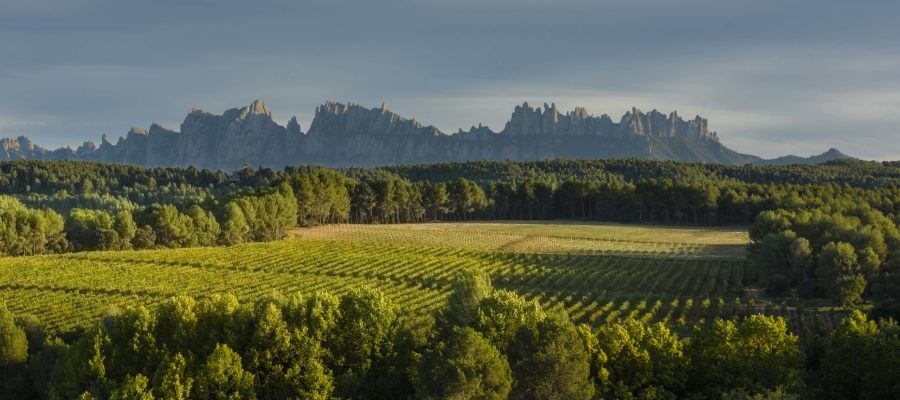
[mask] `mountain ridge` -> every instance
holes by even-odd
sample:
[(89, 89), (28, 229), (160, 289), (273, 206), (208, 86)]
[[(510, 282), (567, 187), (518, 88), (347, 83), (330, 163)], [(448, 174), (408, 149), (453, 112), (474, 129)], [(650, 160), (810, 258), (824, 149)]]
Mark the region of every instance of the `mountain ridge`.
[(66, 147), (51, 150), (35, 145), (26, 137), (0, 139), (0, 160), (21, 159), (65, 159), (121, 163), (149, 166), (194, 166), (202, 168), (232, 170), (247, 165), (277, 167), (293, 164), (317, 164), (339, 167), (482, 160), (535, 160), (557, 158), (638, 158), (732, 164), (767, 164), (816, 163), (850, 157), (833, 148), (821, 154), (806, 158), (790, 155), (769, 160), (732, 150), (721, 143), (717, 133), (709, 129), (708, 120), (698, 115), (691, 119), (682, 119), (675, 111), (665, 114), (654, 109), (646, 113), (633, 107), (616, 122), (606, 114), (595, 116), (582, 107), (561, 114), (554, 103), (532, 108), (527, 102), (515, 107), (503, 130), (496, 132), (482, 124), (450, 134), (388, 110), (384, 103), (378, 108), (368, 108), (352, 103), (326, 102), (317, 107), (308, 131), (304, 133), (295, 116), (284, 127), (275, 122), (265, 102), (255, 100), (245, 107), (229, 109), (218, 115), (194, 108), (190, 109), (178, 132), (154, 123), (148, 129), (133, 127), (113, 144), (104, 133), (99, 145), (89, 141), (74, 149)]

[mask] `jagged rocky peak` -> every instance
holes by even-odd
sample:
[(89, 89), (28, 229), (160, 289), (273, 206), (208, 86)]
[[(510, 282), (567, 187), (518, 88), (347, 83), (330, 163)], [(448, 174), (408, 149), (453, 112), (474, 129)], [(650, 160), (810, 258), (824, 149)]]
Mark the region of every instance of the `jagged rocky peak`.
[(478, 126), (472, 126), (468, 131), (464, 131), (460, 128), (456, 134), (463, 135), (492, 135), (497, 134), (487, 126), (486, 126), (479, 122)]
[(129, 131), (126, 136), (128, 137), (137, 136), (146, 136), (148, 135), (148, 131), (146, 129), (138, 127), (132, 127)]
[(248, 108), (252, 114), (262, 114), (271, 115), (271, 113), (268, 109), (266, 105), (263, 101), (256, 99), (258, 100), (254, 100)]
[(149, 136), (153, 137), (159, 135), (173, 135), (178, 134), (178, 132), (168, 129), (156, 123), (152, 123), (149, 130)]
[(155, 166), (189, 166), (233, 170), (246, 164), (272, 166), (313, 163), (335, 166), (353, 166), (476, 160), (533, 160), (562, 157), (571, 158), (635, 157), (730, 163), (734, 164), (820, 162), (842, 157), (841, 153), (832, 149), (822, 155), (808, 158), (791, 156), (773, 160), (737, 153), (720, 144), (716, 133), (709, 130), (707, 120), (699, 116), (685, 120), (674, 111), (665, 114), (655, 109), (645, 113), (634, 106), (617, 121), (604, 114), (596, 117), (581, 106), (561, 114), (554, 102), (533, 108), (526, 102), (516, 106), (504, 129), (498, 133), (481, 124), (448, 137), (433, 126), (427, 126), (389, 111), (386, 104), (371, 109), (352, 103), (326, 102), (318, 107), (308, 132), (304, 135), (296, 118), (291, 118), (285, 127), (276, 123), (264, 102), (256, 100), (243, 107), (227, 110), (220, 115), (192, 108), (186, 116), (179, 132), (152, 123), (149, 129), (133, 128), (113, 145), (106, 134), (98, 145), (89, 141), (75, 150), (62, 148), (51, 151), (32, 144), (28, 138), (0, 139), (0, 159), (75, 159)]
[(241, 109), (240, 118), (246, 118), (252, 115), (264, 115), (271, 118), (271, 113), (264, 102), (260, 100), (254, 100), (251, 104)]
[(97, 149), (96, 144), (92, 141), (85, 141), (82, 145), (77, 147), (76, 154), (81, 157), (87, 157), (93, 154)]
[(247, 121), (251, 120), (266, 121), (272, 121), (272, 115), (265, 103), (259, 100), (255, 100), (248, 105), (241, 108), (234, 108), (226, 110), (221, 116), (210, 114), (202, 111), (189, 113), (188, 118), (192, 118), (196, 120), (208, 120), (222, 118), (227, 121)]
[(35, 146), (29, 138), (25, 136), (19, 136), (16, 141), (19, 147), (19, 149), (24, 150), (34, 150), (36, 146)]
[[(273, 123), (272, 114), (264, 102), (260, 100), (255, 100), (250, 104), (240, 109), (239, 114), (235, 119), (242, 120), (259, 120), (266, 124)], [(231, 110), (224, 112), (223, 117), (228, 117)]]
[(435, 136), (444, 135), (435, 126), (424, 126), (414, 119), (407, 119), (388, 110), (385, 103), (379, 108), (368, 109), (357, 104), (349, 103), (345, 104), (328, 101), (317, 108), (314, 118), (310, 126), (308, 134), (315, 136), (320, 135), (387, 135), (410, 136)]
[(81, 154), (88, 154), (92, 153), (97, 150), (97, 145), (94, 141), (90, 140), (85, 140), (75, 151), (76, 153)]
[(351, 112), (351, 110), (360, 111), (367, 111), (369, 110), (357, 104), (349, 102), (345, 104), (346, 103), (342, 103), (331, 101), (327, 101), (316, 108), (315, 113), (317, 115), (324, 113), (331, 114), (343, 114)]
[(586, 119), (591, 117), (591, 116), (586, 110), (586, 108), (576, 106), (572, 112), (570, 113), (572, 114), (567, 113), (567, 116), (570, 116), (574, 118), (581, 119)]
[(0, 148), (4, 151), (21, 151), (33, 149), (33, 145), (29, 138), (24, 136), (20, 136), (15, 139), (7, 138), (0, 139)]
[(303, 133), (300, 125), (296, 118), (296, 116), (292, 116), (290, 120), (288, 122), (286, 128), (288, 134), (295, 135), (299, 135)]
[[(47, 150), (33, 144), (30, 139), (24, 136), (20, 136), (14, 139), (8, 138), (0, 139), (0, 160), (25, 159), (43, 159), (52, 153)], [(71, 154), (71, 149), (59, 149), (56, 153), (63, 155)]]
[(584, 107), (577, 107), (572, 111), (560, 114), (554, 104), (544, 104), (543, 109), (531, 109), (526, 101), (521, 106), (517, 106), (503, 131), (504, 134), (524, 136), (539, 135), (620, 137), (677, 137), (718, 141), (716, 134), (708, 130), (707, 121), (699, 117), (690, 121), (684, 121), (674, 112), (667, 115), (655, 110), (645, 113), (636, 107), (625, 113), (617, 124), (606, 114), (596, 117), (587, 112)]
[(560, 114), (555, 103), (543, 104), (543, 109), (530, 107), (526, 101), (521, 106), (517, 106), (503, 130), (502, 134), (519, 136), (554, 135), (600, 135), (604, 129), (603, 125), (608, 125), (609, 121), (591, 116), (584, 108), (579, 107), (565, 114)]

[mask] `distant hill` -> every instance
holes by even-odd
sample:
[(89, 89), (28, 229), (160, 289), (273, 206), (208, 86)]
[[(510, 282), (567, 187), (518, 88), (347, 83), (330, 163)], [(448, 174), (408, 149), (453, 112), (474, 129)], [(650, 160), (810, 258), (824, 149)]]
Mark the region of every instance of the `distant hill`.
[(809, 164), (818, 164), (834, 160), (850, 159), (854, 159), (853, 157), (849, 156), (834, 148), (831, 148), (824, 153), (806, 158), (794, 155), (789, 155), (769, 160), (764, 160), (760, 163), (771, 165)]
[(766, 164), (817, 163), (850, 157), (835, 149), (808, 158), (789, 156), (768, 160), (734, 151), (720, 143), (717, 133), (709, 129), (707, 120), (699, 116), (684, 120), (675, 111), (665, 115), (655, 110), (645, 113), (634, 107), (615, 122), (609, 115), (594, 116), (580, 107), (563, 114), (558, 111), (555, 104), (534, 108), (525, 103), (516, 107), (502, 130), (498, 132), (481, 125), (449, 134), (391, 112), (384, 106), (370, 109), (358, 105), (328, 102), (316, 108), (314, 119), (307, 132), (303, 132), (295, 117), (285, 127), (275, 123), (267, 106), (257, 99), (246, 107), (229, 109), (219, 116), (196, 109), (191, 109), (177, 132), (153, 123), (149, 129), (133, 128), (113, 144), (104, 133), (99, 146), (88, 141), (76, 149), (62, 148), (51, 150), (35, 145), (26, 137), (0, 140), (0, 160), (18, 159), (81, 160), (154, 166), (194, 166), (203, 168), (233, 170), (245, 165), (278, 167), (294, 164), (318, 164), (335, 167), (368, 166), (482, 160), (514, 160), (626, 158), (636, 158), (730, 164)]

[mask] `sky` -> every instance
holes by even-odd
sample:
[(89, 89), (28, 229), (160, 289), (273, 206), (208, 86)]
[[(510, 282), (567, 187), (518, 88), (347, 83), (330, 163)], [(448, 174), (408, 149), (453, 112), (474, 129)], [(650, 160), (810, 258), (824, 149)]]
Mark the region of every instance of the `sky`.
[(450, 0), (310, 0), (252, 1), (0, 0), (0, 137), (28, 136), (41, 147), (74, 146), (108, 133), (113, 140), (133, 126), (148, 127), (153, 121), (176, 131), (190, 107), (217, 113), (261, 98), (282, 125), (294, 115), (307, 130), (316, 106), (330, 100), (379, 107), (383, 102), (396, 113), (450, 133), (482, 123), (499, 132), (517, 104), (555, 103), (563, 111), (582, 106), (595, 115), (608, 114), (616, 120), (633, 106), (645, 110), (676, 111), (684, 117), (703, 115), (726, 147), (766, 157), (819, 154), (832, 146), (858, 158), (900, 160), (900, 5), (899, 1), (685, 0)]

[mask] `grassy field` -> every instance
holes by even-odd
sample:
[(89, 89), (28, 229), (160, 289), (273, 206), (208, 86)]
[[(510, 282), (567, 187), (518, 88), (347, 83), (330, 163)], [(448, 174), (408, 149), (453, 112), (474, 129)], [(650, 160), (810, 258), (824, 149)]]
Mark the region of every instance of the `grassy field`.
[(547, 308), (564, 308), (578, 321), (594, 324), (627, 316), (684, 327), (697, 320), (757, 312), (783, 315), (796, 322), (800, 314), (830, 324), (829, 315), (762, 299), (743, 285), (748, 273), (742, 250), (747, 235), (737, 229), (685, 229), (593, 224), (456, 223), (438, 224), (364, 226), (339, 225), (296, 230), (289, 240), (230, 247), (98, 252), (0, 259), (0, 296), (16, 314), (34, 314), (52, 329), (67, 330), (88, 324), (109, 310), (138, 303), (151, 304), (178, 294), (196, 296), (230, 292), (247, 299), (276, 291), (287, 293), (326, 290), (336, 294), (364, 285), (381, 289), (408, 313), (429, 312), (441, 306), (448, 294), (448, 286), (457, 272), (464, 267), (481, 267), (490, 273), (497, 287), (513, 290), (541, 302)]
[(532, 223), (510, 222), (491, 222), (487, 223), (437, 223), (382, 225), (331, 225), (295, 230), (294, 237), (311, 239), (346, 240), (373, 242), (409, 243), (426, 246), (455, 247), (476, 250), (537, 253), (616, 254), (678, 256), (705, 256), (739, 258), (745, 256), (745, 246), (749, 240), (745, 228), (688, 228), (573, 222)]

